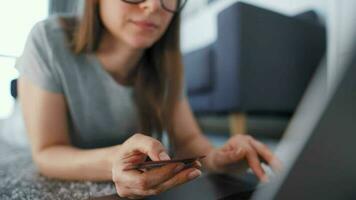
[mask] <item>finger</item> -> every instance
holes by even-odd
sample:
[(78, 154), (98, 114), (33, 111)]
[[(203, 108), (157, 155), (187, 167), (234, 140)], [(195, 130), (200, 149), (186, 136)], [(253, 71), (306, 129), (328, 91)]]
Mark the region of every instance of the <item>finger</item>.
[(202, 174), (200, 170), (192, 168), (190, 168), (182, 171), (174, 176), (174, 177), (168, 180), (162, 184), (157, 186), (156, 189), (157, 191), (162, 192), (174, 187), (181, 185), (198, 177)]
[(241, 148), (236, 149), (238, 150), (226, 151), (218, 151), (214, 157), (216, 158), (214, 160), (216, 165), (220, 167), (226, 166), (231, 164), (236, 163), (245, 157), (245, 153), (247, 153)]
[(129, 188), (134, 194), (142, 196), (148, 196), (157, 195), (171, 188), (176, 187), (200, 176), (201, 175), (201, 171), (197, 169), (191, 168), (190, 169), (186, 169), (177, 174), (172, 178), (161, 184), (156, 186), (156, 187), (144, 190), (135, 188)]
[(140, 178), (136, 180), (135, 187), (136, 188), (143, 190), (147, 190), (157, 186), (158, 185), (172, 178), (186, 166), (182, 163), (175, 163), (173, 164), (168, 164), (164, 166), (157, 168), (152, 169), (146, 172), (141, 174)]
[(148, 158), (147, 157), (145, 154), (141, 153), (139, 154), (135, 154), (131, 156), (126, 156), (126, 157), (121, 159), (122, 163), (127, 164), (127, 163), (130, 164), (139, 163), (144, 161)]
[(127, 158), (139, 156), (145, 155), (147, 155), (143, 153), (138, 151), (127, 151), (129, 152), (125, 152), (124, 156), (122, 156), (122, 159), (127, 159)]
[(203, 166), (202, 165), (200, 161), (198, 160), (196, 161), (192, 164), (192, 167), (199, 169)]
[(121, 183), (120, 185), (131, 186), (133, 186), (130, 188), (135, 188), (141, 190), (147, 190), (156, 186), (166, 181), (174, 176), (183, 169), (184, 169), (185, 165), (182, 163), (172, 163), (161, 167), (152, 169), (148, 171), (144, 172), (136, 170), (125, 170), (125, 167), (131, 167), (130, 164), (123, 165), (124, 169), (122, 169), (116, 177), (120, 177), (114, 180), (114, 182)]
[[(157, 140), (151, 137), (141, 134), (136, 134), (129, 139), (124, 143), (124, 146), (129, 149), (127, 150), (130, 152), (135, 151), (139, 151), (149, 156), (151, 160), (155, 161), (164, 160), (170, 160), (170, 158), (166, 152), (166, 151), (163, 145)], [(126, 142), (127, 145), (125, 145)]]
[(223, 151), (230, 151), (234, 150), (234, 146), (227, 144), (228, 145), (224, 145), (221, 149)]
[(184, 169), (192, 168), (201, 169), (202, 165), (200, 162), (201, 161), (196, 160), (196, 161), (189, 163), (185, 163), (183, 170)]
[(260, 180), (264, 182), (268, 182), (268, 178), (265, 173), (262, 167), (257, 155), (254, 151), (252, 148), (251, 151), (250, 149), (246, 155), (248, 163), (250, 167), (255, 174)]
[(266, 145), (256, 140), (250, 140), (251, 144), (260, 156), (271, 166), (274, 171), (280, 171), (282, 170), (282, 166), (281, 162), (270, 150)]

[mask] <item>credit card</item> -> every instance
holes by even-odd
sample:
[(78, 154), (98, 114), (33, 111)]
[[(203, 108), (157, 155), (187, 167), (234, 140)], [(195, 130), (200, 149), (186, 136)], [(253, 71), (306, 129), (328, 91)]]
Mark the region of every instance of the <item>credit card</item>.
[(186, 165), (186, 167), (192, 165), (195, 161), (200, 160), (206, 157), (207, 156), (200, 156), (196, 157), (181, 159), (176, 159), (157, 161), (146, 161), (141, 163), (135, 164), (128, 168), (125, 169), (127, 170), (131, 170), (135, 169), (137, 170), (146, 169), (150, 169), (163, 166), (170, 163), (182, 163)]

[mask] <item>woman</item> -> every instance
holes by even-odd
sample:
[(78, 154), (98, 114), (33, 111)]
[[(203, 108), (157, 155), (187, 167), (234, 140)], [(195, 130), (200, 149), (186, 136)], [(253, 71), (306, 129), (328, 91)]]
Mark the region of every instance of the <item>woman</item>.
[(236, 169), (240, 161), (246, 160), (254, 172), (261, 180), (266, 181), (267, 177), (260, 165), (259, 156), (266, 160), (272, 167), (278, 168), (279, 162), (266, 146), (248, 136), (234, 136), (221, 148), (214, 148), (198, 128), (186, 98), (182, 93), (182, 71), (181, 56), (179, 52), (179, 12), (184, 3), (178, 0), (86, 0), (83, 16), (79, 19), (66, 17), (59, 18), (55, 17), (39, 23), (33, 29), (29, 37), (22, 57), (18, 60), (17, 65), (21, 75), (19, 81), (19, 95), (32, 151), (33, 159), (42, 174), (49, 177), (71, 180), (112, 180), (115, 184), (118, 194), (123, 197), (136, 198), (157, 194), (173, 187), (184, 183), (201, 175), (200, 163), (183, 170), (183, 164), (172, 164), (147, 171), (127, 170), (133, 163), (144, 161), (148, 157), (153, 161), (171, 159), (158, 138), (163, 129), (167, 131), (177, 157), (190, 157), (196, 155), (208, 155), (201, 162), (205, 170), (226, 172)]

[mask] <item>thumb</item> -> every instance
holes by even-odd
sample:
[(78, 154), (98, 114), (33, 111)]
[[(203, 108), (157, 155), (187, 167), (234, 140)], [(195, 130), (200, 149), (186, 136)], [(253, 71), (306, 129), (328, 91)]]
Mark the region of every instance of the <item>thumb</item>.
[(151, 137), (141, 134), (135, 134), (124, 143), (125, 147), (127, 147), (130, 152), (134, 151), (138, 151), (145, 154), (149, 156), (149, 158), (153, 161), (166, 160), (170, 160), (170, 158), (167, 153), (162, 143), (155, 139)]

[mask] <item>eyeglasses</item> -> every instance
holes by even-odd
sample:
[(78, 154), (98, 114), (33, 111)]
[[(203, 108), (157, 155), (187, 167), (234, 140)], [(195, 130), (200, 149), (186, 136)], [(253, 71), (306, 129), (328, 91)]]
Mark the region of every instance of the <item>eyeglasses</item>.
[[(169, 12), (173, 13), (177, 13), (181, 11), (187, 2), (187, 0), (160, 0), (161, 6), (163, 9)], [(132, 4), (137, 4), (145, 2), (147, 0), (121, 0), (124, 2)]]

